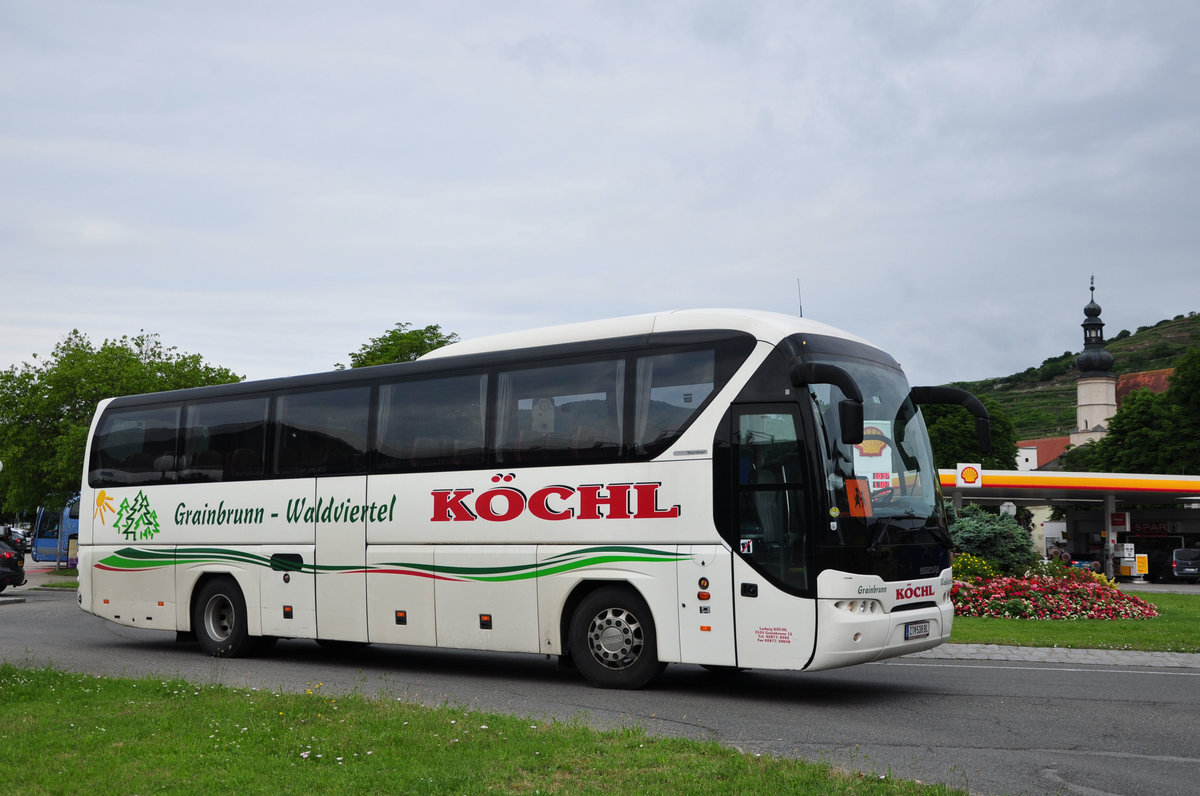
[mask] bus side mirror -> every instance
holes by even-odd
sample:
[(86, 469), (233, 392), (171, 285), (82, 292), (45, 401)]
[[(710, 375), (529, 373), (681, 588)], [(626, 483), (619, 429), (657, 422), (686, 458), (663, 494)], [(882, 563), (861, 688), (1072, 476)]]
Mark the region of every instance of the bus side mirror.
[(845, 370), (837, 366), (825, 363), (804, 363), (796, 362), (790, 369), (790, 377), (793, 387), (799, 388), (811, 384), (830, 384), (839, 388), (846, 397), (838, 403), (839, 429), (842, 443), (853, 445), (863, 442), (864, 409), (861, 391), (851, 375)]
[(861, 401), (846, 399), (839, 402), (839, 414), (841, 441), (847, 444), (854, 445), (862, 443), (864, 438), (864, 409)]
[(986, 455), (992, 451), (992, 439), (989, 412), (978, 398), (965, 390), (951, 387), (924, 387), (911, 387), (911, 399), (918, 404), (955, 404), (963, 406), (974, 415), (976, 422), (976, 431), (981, 452)]

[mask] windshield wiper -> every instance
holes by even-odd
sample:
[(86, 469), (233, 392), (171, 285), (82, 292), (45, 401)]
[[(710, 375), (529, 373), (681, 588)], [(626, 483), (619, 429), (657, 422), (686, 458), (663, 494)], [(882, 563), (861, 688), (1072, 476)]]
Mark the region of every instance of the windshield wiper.
[(871, 524), (870, 535), (866, 550), (873, 553), (877, 551), (885, 534), (893, 531), (905, 534), (915, 534), (923, 531), (927, 532), (946, 548), (952, 546), (952, 541), (948, 532), (939, 524), (935, 522), (929, 522), (926, 517), (921, 525), (916, 527), (895, 522), (897, 520), (923, 519), (910, 509), (906, 514), (880, 518)]

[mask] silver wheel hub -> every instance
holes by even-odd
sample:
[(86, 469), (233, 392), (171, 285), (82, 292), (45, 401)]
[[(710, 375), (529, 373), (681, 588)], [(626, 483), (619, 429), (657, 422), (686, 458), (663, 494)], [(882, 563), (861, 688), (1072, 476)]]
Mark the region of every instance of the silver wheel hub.
[(229, 638), (234, 621), (234, 613), (232, 603), (223, 595), (218, 594), (209, 599), (205, 606), (203, 616), (206, 631), (210, 638), (222, 642)]
[(588, 633), (589, 650), (597, 662), (610, 669), (623, 669), (635, 663), (641, 655), (644, 645), (644, 633), (641, 624), (633, 614), (621, 608), (609, 608), (601, 611), (594, 616), (589, 626)]

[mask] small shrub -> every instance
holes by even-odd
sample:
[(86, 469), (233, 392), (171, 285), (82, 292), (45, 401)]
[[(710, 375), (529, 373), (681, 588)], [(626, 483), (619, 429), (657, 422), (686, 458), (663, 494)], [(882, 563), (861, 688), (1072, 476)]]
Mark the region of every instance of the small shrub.
[(979, 579), (984, 580), (1000, 576), (1000, 572), (989, 562), (984, 558), (966, 553), (955, 556), (953, 563), (953, 579), (969, 582)]
[(1018, 574), (1024, 572), (1039, 560), (1028, 531), (1020, 526), (1012, 516), (1005, 514), (993, 514), (977, 504), (971, 504), (960, 510), (950, 523), (951, 537), (957, 549), (986, 559), (1003, 574)]

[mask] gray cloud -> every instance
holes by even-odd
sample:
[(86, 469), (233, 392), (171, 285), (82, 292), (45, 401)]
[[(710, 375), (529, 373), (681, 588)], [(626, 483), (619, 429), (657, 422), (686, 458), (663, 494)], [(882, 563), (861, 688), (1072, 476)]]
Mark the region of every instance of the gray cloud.
[(7, 305), (0, 312), (0, 367), (46, 352), (73, 327), (99, 340), (146, 328), (178, 347), (255, 378), (327, 369), (398, 321), (437, 323), (464, 336), (681, 306), (741, 306), (796, 312), (798, 279), (806, 314), (869, 338), (891, 351), (920, 383), (1008, 374), (1082, 344), (1081, 319), (1091, 273), (1112, 334), (1197, 308), (1198, 62), (1192, 43), (1200, 15), (1190, 3), (1115, 4), (918, 2), (881, 5), (747, 3), (555, 5), (316, 3), (165, 5), (14, 2), (0, 16), (0, 252)]

